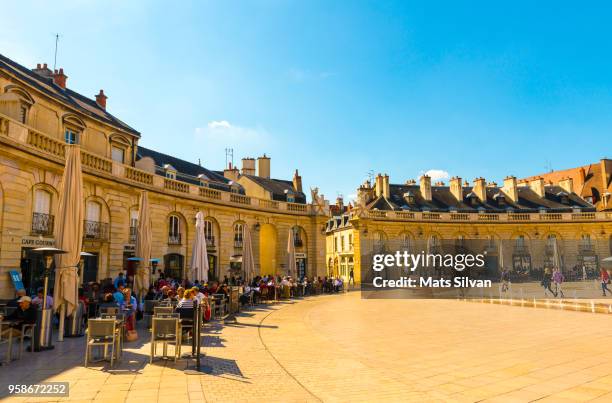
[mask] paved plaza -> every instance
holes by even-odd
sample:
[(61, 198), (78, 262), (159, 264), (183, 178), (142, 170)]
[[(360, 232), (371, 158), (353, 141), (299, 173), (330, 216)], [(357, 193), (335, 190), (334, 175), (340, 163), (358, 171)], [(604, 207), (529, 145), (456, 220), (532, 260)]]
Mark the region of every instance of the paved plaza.
[[(362, 300), (358, 291), (346, 294), (306, 298), (302, 300), (252, 308), (240, 314), (235, 323), (209, 325), (204, 338), (206, 357), (203, 362), (208, 373), (194, 374), (184, 370), (193, 364), (184, 359), (177, 364), (160, 360), (148, 365), (149, 343), (139, 342), (127, 343), (123, 361), (112, 369), (99, 366), (83, 368), (84, 338), (70, 339), (56, 345), (55, 350), (39, 353), (24, 353), (24, 358), (0, 369), (1, 384), (70, 381), (70, 396), (60, 400), (81, 401), (135, 402), (266, 401), (467, 401), (548, 401), (553, 402), (586, 401), (612, 401), (612, 323), (609, 315), (441, 300)], [(55, 401), (59, 398), (6, 398), (2, 401)], [(141, 341), (149, 338), (140, 330)]]

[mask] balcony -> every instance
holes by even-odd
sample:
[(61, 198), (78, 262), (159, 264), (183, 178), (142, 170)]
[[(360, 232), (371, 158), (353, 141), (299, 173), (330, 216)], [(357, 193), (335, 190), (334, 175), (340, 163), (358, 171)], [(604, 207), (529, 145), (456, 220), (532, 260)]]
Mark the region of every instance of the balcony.
[(243, 240), (241, 239), (234, 239), (234, 247), (237, 248), (242, 248), (243, 246)]
[(54, 222), (54, 216), (49, 214), (41, 213), (34, 212), (32, 216), (32, 225), (31, 230), (32, 234), (39, 235), (43, 235), (48, 236), (53, 234)]
[(299, 239), (294, 239), (294, 246), (297, 247), (301, 247), (303, 246), (303, 242), (302, 239), (297, 238)]
[(214, 235), (211, 235), (206, 237), (206, 241), (207, 247), (215, 247), (215, 239)]
[(594, 253), (594, 245), (591, 243), (583, 243), (579, 245), (579, 253), (584, 254), (590, 254)]
[(181, 235), (180, 233), (178, 234), (169, 234), (168, 239), (168, 244), (171, 245), (180, 245), (182, 244), (181, 239)]
[(108, 225), (109, 224), (95, 221), (84, 221), (84, 238), (90, 240), (105, 241), (109, 240)]
[(134, 243), (136, 242), (137, 234), (137, 227), (133, 226), (130, 226), (129, 231), (129, 241), (130, 243)]

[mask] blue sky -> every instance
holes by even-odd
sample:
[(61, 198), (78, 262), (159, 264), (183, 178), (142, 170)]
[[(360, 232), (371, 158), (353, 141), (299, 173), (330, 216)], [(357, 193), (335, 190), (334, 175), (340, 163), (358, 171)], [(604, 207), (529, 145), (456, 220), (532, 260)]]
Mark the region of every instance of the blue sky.
[(319, 1), (246, 1), (146, 2), (25, 1), (4, 3), (0, 32), (0, 52), (29, 67), (41, 62), (53, 63), (54, 33), (60, 32), (58, 67), (64, 67), (70, 88), (92, 97), (102, 87), (109, 97), (107, 109), (142, 133), (142, 145), (217, 169), (224, 167), (226, 147), (233, 147), (235, 162), (243, 156), (271, 155), (273, 177), (290, 178), (295, 167), (300, 169), (306, 187), (317, 186), (332, 201), (338, 193), (350, 197), (369, 171), (389, 173), (392, 183), (401, 183), (428, 170), (439, 170), (471, 180), (478, 176), (500, 181), (507, 175), (527, 176), (553, 169), (568, 168), (611, 156), (612, 100), (612, 7), (604, 2), (580, 6), (574, 2), (499, 2)]

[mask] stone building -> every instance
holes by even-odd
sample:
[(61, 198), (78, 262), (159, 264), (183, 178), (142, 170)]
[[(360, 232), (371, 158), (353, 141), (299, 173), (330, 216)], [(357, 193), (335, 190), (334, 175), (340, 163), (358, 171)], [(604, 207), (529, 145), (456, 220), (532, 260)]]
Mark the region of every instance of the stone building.
[(352, 268), (357, 282), (368, 265), (371, 254), (377, 251), (409, 250), (416, 251), (434, 247), (444, 242), (457, 244), (467, 240), (479, 239), (486, 241), (490, 266), (495, 268), (499, 259), (499, 241), (503, 240), (506, 247), (502, 249), (504, 266), (526, 275), (551, 265), (554, 244), (557, 244), (563, 267), (568, 271), (585, 268), (591, 277), (596, 275), (600, 260), (612, 254), (612, 212), (596, 211), (594, 206), (575, 193), (572, 177), (562, 180), (556, 185), (548, 184), (541, 178), (519, 184), (514, 176), (507, 177), (501, 187), (477, 177), (470, 186), (459, 177), (451, 178), (448, 186), (441, 182), (432, 185), (430, 176), (422, 176), (418, 182), (410, 180), (403, 184), (390, 184), (388, 176), (378, 174), (374, 184), (367, 181), (359, 187), (354, 208), (347, 209), (338, 205), (332, 211), (338, 212), (326, 224), (326, 261), (328, 274), (346, 277)]
[(313, 191), (313, 202), (309, 204), (302, 190), (301, 178), (296, 170), (293, 180), (271, 179), (271, 159), (265, 155), (257, 159), (245, 158), (241, 171), (230, 165), (223, 171), (217, 171), (139, 146), (140, 133), (107, 111), (107, 95), (101, 90), (92, 100), (67, 87), (68, 78), (63, 69), (52, 71), (44, 63), (31, 70), (0, 55), (0, 298), (10, 297), (14, 290), (8, 272), (21, 271), (25, 286), (32, 289), (41, 283), (42, 265), (41, 258), (30, 250), (38, 246), (53, 245), (54, 216), (58, 206), (58, 195), (63, 170), (65, 143), (81, 145), (85, 197), (84, 250), (94, 255), (85, 259), (84, 282), (115, 276), (121, 270), (134, 271), (128, 258), (134, 255), (139, 193), (149, 191), (153, 231), (153, 257), (157, 259), (155, 270), (163, 270), (174, 276), (185, 276), (188, 271), (195, 231), (195, 214), (201, 210), (206, 216), (206, 234), (212, 277), (222, 277), (232, 271), (240, 273), (243, 242), (242, 229), (245, 224), (251, 227), (257, 274), (283, 273), (287, 265), (287, 238), (294, 236), (299, 274), (316, 275), (325, 273), (323, 228), (327, 219), (329, 205)]
[(612, 212), (612, 159), (603, 158), (598, 162), (593, 163), (575, 168), (553, 171), (519, 180), (526, 183), (542, 178), (546, 184), (557, 184), (570, 178), (573, 182), (575, 192), (587, 201), (595, 205), (598, 211), (608, 210)]

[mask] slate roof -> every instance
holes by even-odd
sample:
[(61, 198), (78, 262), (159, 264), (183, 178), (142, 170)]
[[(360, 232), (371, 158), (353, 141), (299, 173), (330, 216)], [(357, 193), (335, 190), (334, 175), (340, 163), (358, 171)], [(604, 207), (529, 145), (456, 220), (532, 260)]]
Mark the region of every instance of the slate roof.
[[(171, 165), (177, 172), (176, 179), (182, 181), (196, 185), (200, 185), (199, 175), (203, 174), (210, 180), (209, 187), (220, 190), (229, 191), (229, 184), (230, 180), (224, 177), (222, 172), (210, 170), (202, 166), (162, 153), (140, 146), (138, 146), (137, 157), (137, 161), (145, 157), (149, 157), (153, 159), (155, 163), (156, 174), (165, 176), (165, 172), (164, 165)], [(240, 187), (240, 193), (244, 194), (244, 190)], [(237, 186), (241, 186), (236, 182)]]
[[(561, 187), (553, 185), (545, 186), (545, 197), (540, 197), (531, 189), (527, 186), (518, 186), (518, 202), (512, 202), (499, 187), (486, 187), (486, 201), (482, 202), (473, 194), (473, 187), (463, 187), (463, 199), (459, 201), (455, 199), (448, 186), (432, 186), (432, 200), (428, 201), (423, 198), (418, 185), (391, 185), (390, 187), (390, 196), (388, 200), (383, 197), (376, 198), (367, 205), (367, 209), (391, 210), (433, 211), (438, 212), (456, 211), (461, 212), (471, 212), (484, 211), (497, 213), (512, 210), (516, 212), (538, 212), (543, 209), (549, 212), (570, 212), (575, 208), (579, 208), (583, 211), (595, 211), (594, 207), (574, 193), (566, 194)], [(562, 201), (564, 192), (566, 201)], [(413, 197), (408, 197), (407, 192)]]
[(16, 76), (20, 80), (24, 81), (29, 85), (56, 100), (66, 104), (74, 108), (85, 115), (95, 118), (135, 136), (140, 137), (140, 133), (108, 112), (97, 104), (96, 101), (86, 97), (68, 88), (63, 89), (54, 83), (52, 78), (44, 77), (6, 57), (0, 53), (0, 69), (5, 70)]
[(295, 203), (306, 203), (306, 195), (302, 192), (296, 192), (293, 187), (293, 182), (286, 180), (265, 178), (254, 175), (243, 175), (261, 186), (272, 194), (272, 200), (287, 201), (287, 193), (293, 193), (295, 198)]

